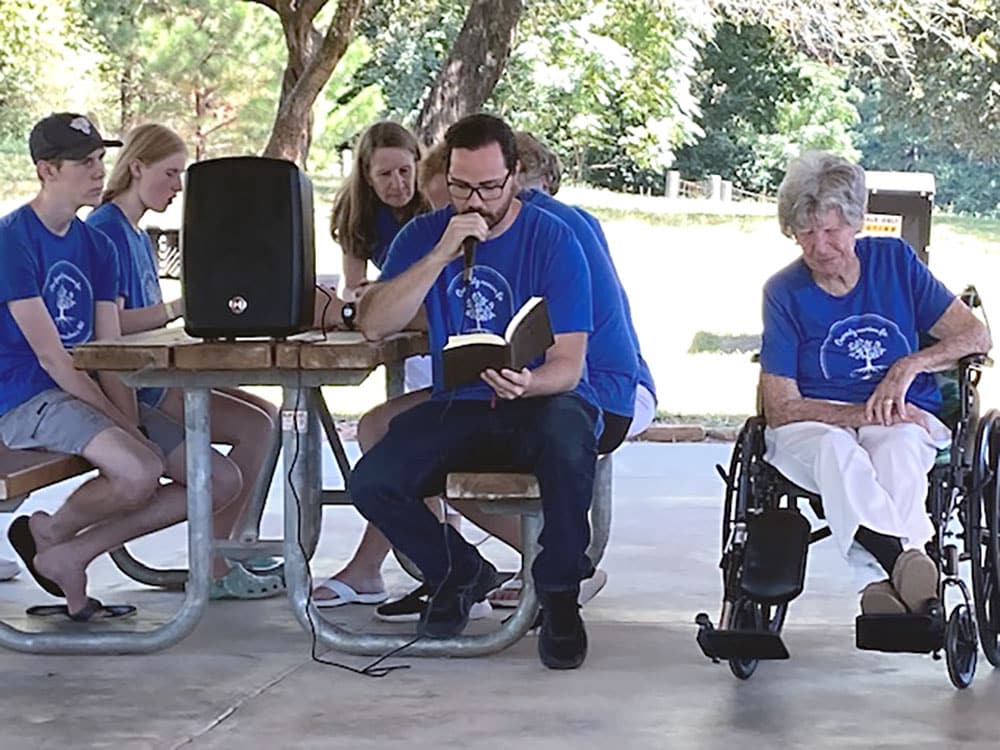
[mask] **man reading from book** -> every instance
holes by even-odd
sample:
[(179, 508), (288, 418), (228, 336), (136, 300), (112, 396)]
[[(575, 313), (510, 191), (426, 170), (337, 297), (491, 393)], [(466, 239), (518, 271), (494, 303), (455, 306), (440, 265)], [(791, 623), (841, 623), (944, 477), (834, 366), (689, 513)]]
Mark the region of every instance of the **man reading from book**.
[[(518, 165), (513, 131), (499, 118), (479, 113), (456, 122), (445, 135), (448, 158), (447, 183), (453, 205), (413, 219), (394, 239), (380, 278), (362, 298), (358, 327), (372, 340), (404, 329), (423, 307), (426, 312), (434, 370), (432, 398), (393, 419), (386, 437), (361, 458), (350, 478), (351, 495), (360, 512), (422, 570), (434, 593), (417, 630), (428, 637), (451, 637), (466, 628), (470, 607), (498, 584), (497, 570), (452, 528), (437, 521), (422, 499), (442, 492), (449, 471), (506, 470), (534, 472), (543, 495), (545, 525), (539, 540), (542, 548), (532, 570), (542, 606), (539, 658), (550, 668), (575, 668), (584, 661), (588, 641), (577, 603), (579, 582), (594, 572), (585, 553), (590, 537), (588, 518), (601, 416), (584, 370), (587, 336), (593, 326), (589, 271), (578, 242), (565, 225), (547, 213), (517, 200), (514, 176)], [(534, 296), (544, 299), (554, 338), (548, 349), (521, 369), (486, 369), (477, 382), (446, 390), (442, 370), (442, 350), (449, 336), (477, 330), (503, 335), (514, 314)], [(479, 241), (470, 281), (463, 279), (462, 242), (470, 236)]]

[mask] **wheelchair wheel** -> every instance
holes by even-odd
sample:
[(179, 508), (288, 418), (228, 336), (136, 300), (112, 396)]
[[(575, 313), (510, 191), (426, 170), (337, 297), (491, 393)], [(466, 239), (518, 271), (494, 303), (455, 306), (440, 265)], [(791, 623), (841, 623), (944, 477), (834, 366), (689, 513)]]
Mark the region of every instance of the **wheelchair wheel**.
[(970, 608), (965, 604), (959, 604), (952, 612), (946, 625), (945, 638), (946, 664), (951, 681), (956, 688), (963, 689), (970, 685), (974, 676), (977, 662), (978, 647), (975, 622)]
[(995, 473), (1000, 467), (1000, 413), (991, 410), (980, 422), (976, 438), (972, 484), (978, 490), (969, 493), (966, 499), (966, 548), (970, 558), (972, 571), (973, 595), (980, 640), (986, 658), (994, 666), (1000, 666), (1000, 578), (1000, 489), (1000, 483)]
[[(734, 605), (728, 626), (732, 629), (780, 632), (787, 610), (787, 603), (775, 606), (762, 604), (754, 602), (747, 598), (742, 598)], [(729, 666), (733, 675), (742, 680), (748, 679), (754, 674), (760, 660), (751, 658), (743, 659), (734, 658), (728, 660)]]
[[(721, 548), (725, 550), (732, 528), (731, 523), (745, 519), (748, 508), (756, 504), (753, 485), (758, 471), (756, 464), (763, 452), (763, 417), (750, 417), (744, 424), (733, 447), (728, 473), (723, 475), (726, 487), (722, 520), (722, 531)], [(722, 474), (721, 465), (717, 470)]]

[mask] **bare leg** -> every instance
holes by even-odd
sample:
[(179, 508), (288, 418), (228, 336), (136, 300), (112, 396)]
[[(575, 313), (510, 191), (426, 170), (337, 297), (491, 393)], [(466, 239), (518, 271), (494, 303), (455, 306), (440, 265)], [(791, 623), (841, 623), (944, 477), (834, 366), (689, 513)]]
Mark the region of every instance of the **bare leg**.
[[(228, 539), (244, 512), (269, 452), (274, 433), (277, 428), (278, 410), (272, 403), (249, 393), (234, 389), (224, 391), (212, 390), (210, 404), (212, 440), (232, 446), (228, 458), (234, 462), (239, 469), (243, 478), (242, 488), (236, 500), (216, 516), (214, 526), (216, 539)], [(177, 389), (171, 388), (160, 407), (169, 416), (183, 426), (183, 393)]]
[[(134, 500), (106, 519), (91, 525), (69, 540), (41, 549), (34, 559), (39, 572), (55, 581), (63, 589), (70, 612), (78, 612), (87, 604), (86, 567), (98, 556), (140, 536), (165, 528), (186, 518), (185, 449), (183, 443), (167, 457), (166, 475), (176, 481), (158, 488), (150, 499), (140, 502)], [(238, 467), (224, 456), (212, 452), (212, 485), (213, 503), (216, 510), (221, 510), (234, 501), (242, 486)], [(31, 519), (33, 535), (37, 526), (44, 534), (56, 519), (37, 512)], [(224, 575), (227, 569), (223, 563), (214, 570), (216, 575)], [(94, 446), (94, 439), (85, 451)]]
[(466, 518), (493, 536), (507, 544), (518, 552), (522, 551), (519, 519), (514, 516), (503, 516), (485, 513), (473, 503), (463, 502), (465, 503), (456, 503), (456, 509)]
[(39, 552), (71, 539), (83, 529), (125, 511), (138, 508), (152, 497), (158, 486), (158, 479), (163, 471), (163, 462), (155, 452), (119, 428), (111, 427), (97, 434), (83, 450), (83, 457), (98, 469), (98, 475), (79, 486), (53, 515), (38, 511), (28, 521)]
[[(371, 524), (366, 524), (365, 531), (350, 561), (332, 577), (346, 584), (359, 593), (374, 593), (384, 591), (385, 585), (381, 573), (382, 564), (391, 550), (391, 546), (382, 533)], [(409, 393), (391, 400), (371, 410), (362, 417), (358, 425), (358, 441), (362, 452), (366, 452), (386, 435), (391, 420), (396, 416), (427, 400), (431, 390), (422, 390)], [(321, 585), (314, 590), (314, 598), (321, 600), (336, 598), (337, 594)]]

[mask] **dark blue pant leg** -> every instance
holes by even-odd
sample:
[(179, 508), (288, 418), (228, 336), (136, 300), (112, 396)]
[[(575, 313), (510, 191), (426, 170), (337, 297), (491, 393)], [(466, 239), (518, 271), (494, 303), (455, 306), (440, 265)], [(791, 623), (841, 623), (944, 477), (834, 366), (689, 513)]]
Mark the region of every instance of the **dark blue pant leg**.
[(425, 505), (424, 498), (442, 492), (448, 471), (459, 470), (464, 461), (486, 438), (482, 431), (483, 415), (489, 403), (428, 401), (398, 416), (390, 424), (388, 434), (360, 459), (351, 474), (349, 487), (352, 500), (361, 514), (383, 532), (392, 545), (404, 553), (424, 574), (428, 582), (436, 585), (448, 578), (463, 583), (478, 570), (481, 559), (477, 550), (447, 525), (443, 526)]
[(544, 527), (539, 538), (541, 549), (532, 570), (538, 591), (544, 593), (573, 590), (581, 580), (593, 575), (593, 566), (585, 554), (590, 541), (589, 509), (592, 497), (596, 464), (595, 409), (573, 393), (553, 396), (527, 399), (517, 405), (525, 410), (515, 445), (517, 463), (528, 467), (537, 477), (543, 500)]

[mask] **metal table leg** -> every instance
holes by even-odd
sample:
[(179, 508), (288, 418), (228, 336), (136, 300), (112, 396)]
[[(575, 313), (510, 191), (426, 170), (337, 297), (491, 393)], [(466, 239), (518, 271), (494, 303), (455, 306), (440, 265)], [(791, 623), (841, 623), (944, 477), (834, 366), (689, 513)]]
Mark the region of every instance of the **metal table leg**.
[[(297, 619), (306, 631), (315, 633), (318, 643), (349, 653), (363, 655), (378, 655), (403, 646), (414, 638), (408, 634), (353, 633), (324, 619), (310, 600), (307, 565), (299, 539), (300, 530), (300, 505), (305, 513), (305, 504), (311, 496), (317, 500), (321, 479), (320, 467), (316, 463), (302, 459), (312, 451), (307, 446), (320, 440), (319, 430), (314, 427), (315, 422), (306, 415), (283, 418), (285, 467), (285, 571), (288, 596)], [(479, 656), (497, 652), (513, 644), (525, 634), (532, 624), (537, 613), (538, 604), (531, 577), (527, 576), (518, 609), (499, 629), (491, 633), (443, 639), (420, 639), (405, 650), (407, 655), (446, 656)], [(540, 510), (522, 515), (522, 533), (525, 540), (524, 565), (529, 570), (538, 551), (537, 541), (542, 522)], [(285, 388), (285, 409), (295, 413), (295, 404), (308, 404), (305, 389)]]
[(24, 631), (0, 622), (0, 646), (21, 652), (59, 654), (89, 654), (148, 653), (172, 646), (191, 633), (201, 619), (207, 604), (211, 581), (212, 521), (209, 388), (187, 388), (185, 394), (186, 454), (188, 477), (187, 507), (190, 575), (183, 604), (173, 619), (161, 626), (145, 632), (127, 632), (89, 629), (80, 632), (58, 633), (36, 633)]

